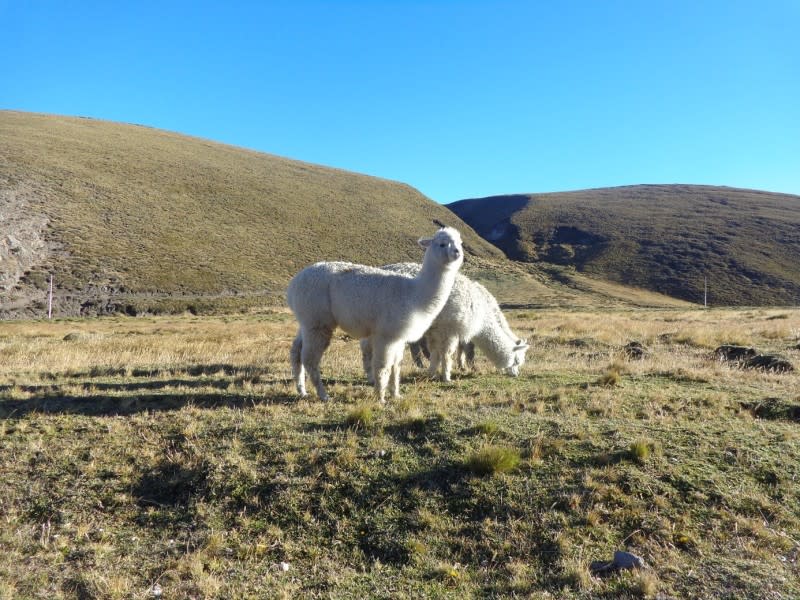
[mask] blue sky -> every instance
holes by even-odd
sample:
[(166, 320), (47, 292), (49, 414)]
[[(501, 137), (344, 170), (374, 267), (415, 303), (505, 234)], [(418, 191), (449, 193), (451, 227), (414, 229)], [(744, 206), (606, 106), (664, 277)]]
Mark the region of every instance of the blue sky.
[(439, 202), (506, 193), (542, 192), (645, 183), (686, 183), (724, 185), (800, 194), (800, 0), (484, 1), (456, 0), (215, 2), (194, 1), (66, 2), (0, 0), (0, 108), (91, 117), (152, 126), (311, 162), (406, 182)]

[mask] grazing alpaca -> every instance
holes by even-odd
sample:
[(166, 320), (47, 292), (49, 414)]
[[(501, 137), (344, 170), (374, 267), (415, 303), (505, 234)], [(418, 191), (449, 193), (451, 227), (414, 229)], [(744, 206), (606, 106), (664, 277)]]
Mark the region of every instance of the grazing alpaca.
[[(430, 354), (430, 373), (434, 376), (441, 366), (441, 377), (443, 381), (450, 381), (453, 355), (457, 349), (463, 348), (468, 352), (468, 344), (472, 343), (485, 353), (494, 365), (513, 376), (517, 376), (525, 358), (525, 353), (529, 346), (512, 332), (494, 297), (485, 287), (458, 273), (447, 302), (418, 345), (426, 345)], [(400, 263), (385, 266), (381, 268), (413, 277), (420, 271), (420, 265), (413, 263)], [(362, 357), (368, 378), (372, 379), (369, 369), (371, 350), (369, 340), (362, 340)], [(412, 355), (419, 356), (420, 348), (412, 349)]]
[(355, 338), (368, 338), (374, 351), (371, 366), (378, 398), (383, 403), (390, 375), (392, 379), (392, 396), (399, 397), (399, 370), (405, 343), (419, 339), (424, 334), (447, 301), (457, 273), (463, 261), (463, 249), (459, 232), (452, 228), (441, 228), (432, 238), (420, 239), (418, 244), (426, 250), (422, 266), (413, 278), (376, 268), (344, 262), (319, 262), (300, 271), (290, 282), (287, 291), (287, 300), (299, 323), (299, 331), (293, 343), (290, 355), (294, 380), (300, 396), (306, 396), (305, 371), (307, 371), (320, 399), (326, 400), (328, 396), (322, 384), (319, 363), (337, 326)]

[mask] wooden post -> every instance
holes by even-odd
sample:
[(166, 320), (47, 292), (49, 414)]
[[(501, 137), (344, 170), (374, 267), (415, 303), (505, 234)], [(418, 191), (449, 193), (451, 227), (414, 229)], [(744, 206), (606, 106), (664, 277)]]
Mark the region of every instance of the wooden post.
[(48, 312), (48, 320), (52, 319), (52, 311), (53, 289), (53, 275), (51, 274), (50, 278), (49, 289)]

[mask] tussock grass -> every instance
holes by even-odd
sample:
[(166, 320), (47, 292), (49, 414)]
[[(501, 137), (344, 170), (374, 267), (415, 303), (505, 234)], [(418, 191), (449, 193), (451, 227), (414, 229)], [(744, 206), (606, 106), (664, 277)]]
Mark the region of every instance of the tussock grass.
[(622, 379), (621, 372), (621, 367), (616, 364), (612, 364), (598, 380), (597, 384), (602, 386), (613, 387), (620, 385)]
[(492, 437), (496, 436), (501, 433), (501, 429), (499, 424), (496, 421), (489, 420), (483, 421), (476, 425), (475, 430), (476, 432), (488, 437)]
[(346, 423), (350, 426), (359, 429), (368, 429), (374, 425), (375, 421), (375, 409), (370, 405), (362, 405), (353, 409), (347, 414)]
[(651, 439), (645, 438), (639, 438), (630, 443), (629, 452), (632, 458), (640, 463), (644, 463), (653, 455), (657, 455), (661, 454), (659, 445)]
[(520, 455), (518, 451), (512, 448), (502, 446), (490, 445), (486, 445), (469, 455), (465, 464), (472, 473), (481, 476), (493, 475), (508, 472), (516, 468), (520, 461)]
[[(789, 598), (800, 595), (795, 572), (800, 526), (800, 442), (794, 410), (799, 404), (800, 375), (748, 372), (720, 366), (704, 347), (677, 341), (674, 332), (725, 331), (766, 352), (783, 352), (798, 364), (795, 332), (800, 330), (800, 311), (536, 311), (536, 319), (510, 314), (511, 325), (533, 341), (526, 364), (518, 379), (500, 375), (479, 355), (478, 375), (458, 375), (447, 387), (404, 365), (402, 400), (377, 407), (363, 378), (356, 341), (335, 337), (322, 368), (334, 397), (329, 403), (295, 397), (287, 358), (295, 327), (287, 312), (231, 317), (170, 317), (4, 323), (0, 335), (0, 468), (5, 480), (0, 505), (0, 597), (149, 597), (156, 581), (166, 597), (561, 597), (571, 600), (598, 597), (760, 597), (766, 588)], [(646, 560), (649, 570), (595, 578), (588, 569), (592, 561), (609, 559), (618, 548), (632, 551)], [(595, 385), (600, 372), (619, 358), (616, 351), (634, 338), (650, 350), (644, 360), (621, 362), (625, 385), (608, 388)], [(486, 475), (476, 475), (466, 461), (484, 452)], [(584, 330), (565, 332), (564, 322), (583, 323)]]

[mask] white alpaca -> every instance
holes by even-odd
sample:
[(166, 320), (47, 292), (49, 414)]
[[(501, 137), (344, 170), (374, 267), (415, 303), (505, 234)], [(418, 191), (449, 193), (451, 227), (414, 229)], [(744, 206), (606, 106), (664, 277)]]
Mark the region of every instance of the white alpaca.
[(287, 300), (299, 323), (299, 330), (290, 353), (293, 375), (298, 392), (304, 397), (306, 369), (320, 399), (326, 400), (328, 396), (322, 384), (319, 363), (337, 325), (353, 337), (369, 339), (374, 350), (371, 367), (379, 400), (383, 403), (390, 376), (392, 380), (392, 396), (399, 397), (399, 370), (405, 343), (420, 338), (429, 327), (446, 302), (463, 259), (462, 241), (458, 230), (442, 227), (432, 238), (420, 239), (418, 244), (426, 250), (422, 266), (413, 278), (376, 268), (344, 262), (319, 262), (300, 271), (290, 282), (287, 291)]
[[(494, 365), (513, 376), (517, 376), (525, 358), (525, 353), (529, 346), (512, 332), (494, 297), (485, 287), (458, 273), (447, 302), (423, 337), (430, 351), (430, 373), (434, 376), (441, 365), (441, 377), (443, 381), (450, 381), (453, 356), (459, 346), (471, 342), (484, 352)], [(400, 263), (385, 266), (381, 268), (413, 277), (420, 271), (420, 265), (413, 263)], [(371, 361), (369, 340), (362, 340), (362, 357), (368, 378), (372, 379), (369, 368)]]

